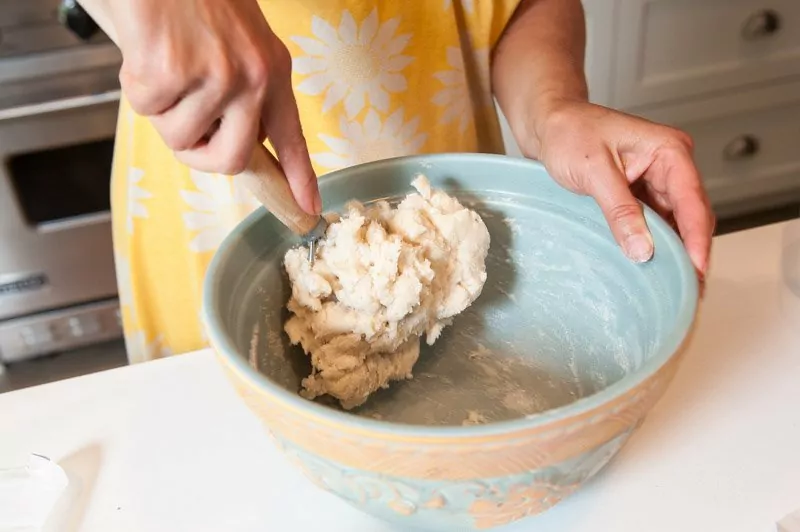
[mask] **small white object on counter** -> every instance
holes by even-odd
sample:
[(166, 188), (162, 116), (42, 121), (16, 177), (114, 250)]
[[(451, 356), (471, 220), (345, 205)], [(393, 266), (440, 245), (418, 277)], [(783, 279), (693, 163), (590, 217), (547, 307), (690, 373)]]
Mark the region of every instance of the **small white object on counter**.
[[(779, 522), (800, 507), (800, 371), (800, 317), (786, 304), (792, 271), (788, 266), (800, 222), (793, 221), (717, 238), (705, 301), (696, 332), (679, 373), (664, 397), (611, 465), (586, 487), (545, 514), (511, 527), (507, 531), (568, 532), (776, 532)], [(0, 395), (0, 458), (18, 449), (32, 449), (58, 462), (71, 480), (81, 484), (80, 496), (71, 506), (70, 525), (58, 532), (248, 532), (305, 530), (323, 525), (328, 532), (399, 532), (403, 529), (379, 522), (315, 487), (278, 453), (258, 422), (238, 399), (210, 352), (198, 352)]]
[(46, 457), (34, 454), (30, 454), (25, 462), (0, 468), (0, 532), (39, 532), (43, 530), (57, 503), (69, 483), (67, 477), (62, 468)]
[(798, 510), (787, 516), (778, 523), (778, 532), (800, 532), (800, 508)]

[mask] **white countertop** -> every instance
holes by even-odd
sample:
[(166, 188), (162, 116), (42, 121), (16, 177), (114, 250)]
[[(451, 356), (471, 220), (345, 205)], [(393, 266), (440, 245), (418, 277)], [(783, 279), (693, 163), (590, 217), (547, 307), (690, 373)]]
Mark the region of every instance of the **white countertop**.
[[(789, 239), (800, 243), (800, 222), (779, 224), (717, 238), (700, 325), (673, 385), (620, 455), (597, 479), (548, 513), (507, 530), (542, 532), (710, 532), (774, 532), (776, 522), (800, 507), (800, 299), (789, 295), (780, 270)], [(275, 449), (258, 422), (240, 402), (209, 352), (199, 352), (0, 395), (0, 462), (18, 453), (36, 452), (58, 461), (70, 476), (73, 501), (71, 524), (58, 532), (251, 532), (304, 530), (321, 525), (329, 532), (383, 532), (397, 530), (366, 516), (306, 481)]]

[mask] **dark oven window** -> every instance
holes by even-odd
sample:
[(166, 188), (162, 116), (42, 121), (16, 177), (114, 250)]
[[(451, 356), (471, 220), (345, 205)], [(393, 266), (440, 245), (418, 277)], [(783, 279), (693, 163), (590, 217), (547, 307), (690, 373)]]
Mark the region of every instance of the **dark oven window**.
[(22, 209), (30, 224), (39, 224), (94, 213), (107, 212), (110, 208), (110, 179), (114, 139), (103, 140), (15, 155), (8, 160), (8, 169)]

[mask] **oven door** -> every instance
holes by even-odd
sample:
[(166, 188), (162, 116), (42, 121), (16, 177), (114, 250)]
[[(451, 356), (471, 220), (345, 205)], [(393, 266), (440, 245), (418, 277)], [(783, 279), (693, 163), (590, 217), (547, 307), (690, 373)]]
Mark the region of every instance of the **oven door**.
[(118, 90), (105, 93), (78, 97), (0, 110), (0, 321), (117, 296), (109, 212), (109, 186), (113, 146), (119, 99)]

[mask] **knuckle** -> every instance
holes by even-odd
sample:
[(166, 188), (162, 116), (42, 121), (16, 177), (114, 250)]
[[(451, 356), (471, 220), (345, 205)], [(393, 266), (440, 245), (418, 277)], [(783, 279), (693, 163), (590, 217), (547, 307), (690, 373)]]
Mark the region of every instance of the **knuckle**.
[(188, 129), (174, 126), (162, 126), (158, 129), (166, 145), (173, 151), (184, 151), (189, 149), (193, 146)]
[(291, 56), (288, 50), (282, 43), (278, 43), (278, 45), (274, 46), (267, 52), (260, 51), (253, 54), (253, 59), (247, 62), (247, 77), (249, 82), (253, 87), (261, 89), (265, 88), (272, 77), (287, 78), (291, 75), (292, 67), (292, 61)]
[(258, 89), (264, 89), (267, 85), (269, 79), (270, 69), (270, 64), (268, 59), (263, 55), (259, 54), (252, 60), (247, 62), (246, 71), (246, 77), (251, 87)]
[(139, 115), (147, 117), (157, 114), (158, 108), (156, 101), (151, 93), (140, 91), (127, 91), (127, 96), (132, 109)]
[(235, 175), (241, 173), (246, 168), (250, 152), (246, 149), (239, 149), (234, 150), (220, 161), (220, 165), (219, 172), (228, 175)]
[(665, 136), (667, 139), (667, 145), (671, 148), (688, 151), (690, 154), (694, 149), (694, 139), (686, 132), (677, 128), (665, 126)]
[(143, 116), (150, 116), (159, 114), (171, 103), (169, 99), (177, 97), (182, 91), (188, 78), (183, 68), (171, 68), (171, 61), (168, 57), (161, 61), (147, 61), (142, 53), (124, 58), (119, 75), (120, 84), (134, 111)]
[(138, 114), (146, 116), (152, 113), (153, 101), (153, 92), (139, 80), (147, 79), (141, 73), (141, 67), (126, 59), (123, 63), (119, 73), (119, 80), (121, 88), (124, 91), (132, 109)]
[(691, 153), (694, 149), (695, 145), (694, 140), (691, 135), (684, 131), (680, 130), (675, 130), (678, 141)]
[(146, 79), (149, 68), (148, 62), (144, 59), (143, 54), (129, 54), (124, 57), (120, 72), (120, 78), (128, 82), (138, 82), (139, 80)]
[(234, 67), (229, 61), (220, 61), (217, 65), (212, 74), (212, 82), (216, 96), (222, 96), (228, 93), (236, 85), (237, 75), (236, 69)]
[(241, 69), (238, 62), (233, 60), (227, 50), (218, 43), (216, 46), (211, 46), (208, 53), (208, 57), (205, 69), (209, 85), (215, 96), (222, 97), (230, 92), (236, 85), (241, 75)]
[(688, 147), (693, 150), (695, 146), (695, 142), (693, 137), (690, 134), (683, 132), (683, 140), (684, 142), (687, 146)]
[(617, 204), (609, 208), (609, 218), (614, 222), (623, 222), (632, 218), (641, 216), (642, 211), (640, 206), (638, 204), (625, 202)]

